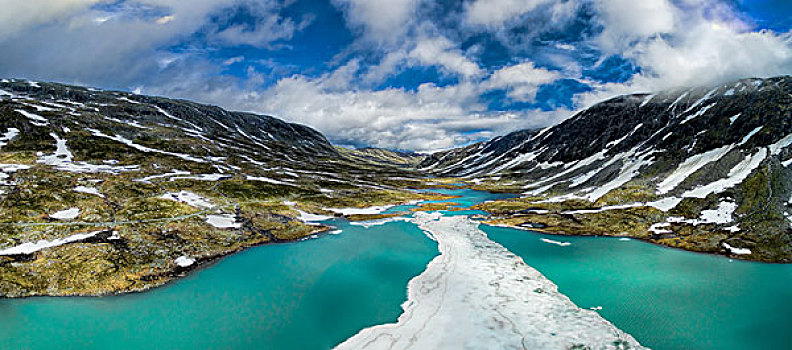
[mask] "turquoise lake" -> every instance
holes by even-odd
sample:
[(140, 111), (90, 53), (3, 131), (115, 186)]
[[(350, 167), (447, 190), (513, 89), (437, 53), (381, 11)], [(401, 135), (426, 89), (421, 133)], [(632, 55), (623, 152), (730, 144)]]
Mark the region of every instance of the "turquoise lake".
[[(328, 222), (343, 231), (337, 235), (325, 235), (301, 242), (257, 247), (226, 258), (179, 281), (145, 293), (99, 298), (37, 298), (0, 300), (0, 349), (249, 349), (329, 349), (368, 326), (396, 321), (406, 298), (406, 285), (437, 253), (436, 245), (411, 223), (395, 222), (364, 228), (339, 220)], [(775, 265), (734, 261), (721, 257), (674, 250), (632, 240), (626, 242), (614, 238), (550, 236), (521, 230), (482, 226), (483, 231), (554, 281), (562, 292), (583, 308), (601, 306), (600, 314), (652, 349), (788, 349), (792, 343), (792, 265)], [(503, 196), (468, 190), (443, 191), (465, 196), (457, 201), (466, 206)], [(573, 243), (565, 247), (541, 242), (541, 237)], [(453, 212), (456, 216), (472, 212)]]

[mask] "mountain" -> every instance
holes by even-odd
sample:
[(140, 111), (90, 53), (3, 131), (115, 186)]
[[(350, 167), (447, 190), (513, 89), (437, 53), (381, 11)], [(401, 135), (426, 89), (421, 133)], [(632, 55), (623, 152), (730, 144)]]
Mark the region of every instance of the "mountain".
[[(308, 127), (265, 116), (235, 112), (193, 102), (56, 84), (3, 79), (0, 83), (0, 296), (59, 295), (91, 295), (140, 290), (160, 285), (206, 262), (253, 245), (300, 239), (328, 228), (313, 223), (345, 212), (338, 208), (390, 205), (427, 197), (404, 189), (421, 183), (421, 174), (401, 164), (394, 152), (382, 151), (377, 154), (390, 154), (388, 162), (338, 150), (320, 133)], [(379, 208), (361, 212), (378, 213)]]
[(482, 143), (431, 155), (422, 161), (419, 168), (436, 176), (463, 177), (482, 188), (522, 192), (523, 198), (483, 204), (481, 208), (499, 216), (490, 223), (528, 228), (561, 234), (584, 234), (634, 237), (665, 245), (698, 251), (722, 254), (737, 258), (792, 263), (792, 172), (789, 167), (792, 161), (792, 77), (782, 76), (766, 79), (746, 79), (723, 85), (619, 96), (595, 105), (550, 128), (538, 131), (520, 131)]

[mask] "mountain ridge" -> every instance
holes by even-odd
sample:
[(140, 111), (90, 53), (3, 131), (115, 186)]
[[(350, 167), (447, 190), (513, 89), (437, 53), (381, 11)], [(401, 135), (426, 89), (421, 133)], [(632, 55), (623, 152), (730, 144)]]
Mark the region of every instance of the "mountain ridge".
[[(618, 96), (599, 103), (554, 126), (538, 131), (522, 131), (481, 143), (427, 157), (418, 168), (440, 176), (462, 177), (482, 188), (524, 193), (522, 199), (483, 205), (484, 209), (501, 217), (493, 223), (540, 228), (552, 233), (611, 235), (629, 236), (680, 248), (728, 255), (732, 257), (768, 261), (792, 261), (792, 231), (790, 227), (790, 203), (792, 171), (787, 168), (792, 162), (792, 153), (788, 148), (792, 140), (792, 76), (781, 76), (764, 79), (745, 79), (718, 86), (668, 90), (656, 93)], [(630, 222), (633, 227), (608, 227), (608, 220)], [(547, 212), (543, 215), (524, 210)]]

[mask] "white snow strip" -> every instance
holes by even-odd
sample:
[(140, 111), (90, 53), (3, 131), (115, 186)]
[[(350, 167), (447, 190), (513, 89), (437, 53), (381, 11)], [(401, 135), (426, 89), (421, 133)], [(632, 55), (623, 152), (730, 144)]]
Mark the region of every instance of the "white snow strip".
[(660, 223), (656, 223), (650, 226), (648, 230), (654, 234), (660, 235), (661, 234), (669, 234), (674, 232), (665, 228), (670, 227), (671, 224), (668, 222), (662, 222)]
[(171, 177), (168, 181), (173, 181), (185, 179), (189, 180), (208, 181), (218, 181), (230, 178), (234, 175), (230, 174), (216, 173), (214, 174), (198, 174), (191, 176), (185, 176)]
[(679, 165), (675, 170), (658, 185), (657, 194), (664, 194), (673, 190), (686, 179), (706, 165), (710, 163), (718, 161), (732, 150), (744, 144), (758, 132), (763, 128), (759, 126), (744, 136), (740, 143), (725, 146), (692, 156)]
[(704, 198), (708, 195), (714, 193), (720, 193), (743, 182), (761, 163), (767, 157), (767, 148), (762, 148), (753, 155), (746, 156), (746, 158), (731, 169), (726, 178), (718, 180), (706, 185), (697, 187), (684, 193), (682, 197)]
[(74, 219), (79, 215), (80, 211), (78, 208), (74, 207), (74, 208), (67, 209), (65, 210), (59, 211), (48, 216), (51, 218), (61, 220), (70, 220)]
[(777, 141), (776, 143), (769, 145), (771, 155), (776, 155), (780, 154), (781, 150), (782, 150), (792, 144), (792, 134), (790, 134)]
[[(586, 196), (590, 202), (594, 202), (612, 190), (617, 189), (631, 180), (638, 175), (641, 168), (652, 164), (654, 158), (650, 156), (656, 151), (650, 150), (644, 152), (639, 155), (630, 157), (625, 159), (619, 174), (617, 177), (598, 187)], [(635, 150), (628, 152), (630, 154), (634, 154)]]
[(65, 238), (52, 240), (53, 241), (41, 240), (34, 243), (30, 242), (2, 250), (0, 250), (0, 256), (27, 254), (31, 254), (43, 249), (55, 247), (70, 243), (85, 240), (105, 231), (101, 230), (87, 233), (76, 234)]
[(74, 188), (73, 191), (80, 193), (82, 193), (96, 195), (102, 198), (106, 198), (104, 197), (106, 196), (99, 192), (99, 190), (93, 187), (89, 187), (80, 185)]
[(712, 103), (700, 109), (695, 113), (685, 118), (680, 124), (684, 124), (691, 120), (700, 116), (707, 112), (708, 110), (716, 105), (716, 103)]
[(151, 180), (162, 178), (172, 177), (173, 176), (186, 175), (190, 175), (190, 172), (186, 171), (183, 171), (174, 169), (172, 172), (155, 175), (148, 176), (143, 178), (135, 179), (132, 181), (146, 183), (151, 183)]
[(336, 347), (340, 350), (467, 349), (569, 349), (574, 346), (599, 350), (632, 349), (644, 349), (629, 335), (621, 331), (594, 311), (580, 308), (558, 291), (556, 285), (497, 243), (490, 240), (474, 221), (460, 216), (444, 217), (440, 214), (417, 213), (412, 221), (437, 240), (440, 255), (431, 261), (424, 272), (410, 281), (408, 287), (408, 300), (402, 306), (404, 310), (397, 323), (378, 325), (365, 329)]
[(179, 192), (169, 192), (162, 195), (157, 198), (181, 202), (193, 207), (205, 209), (213, 208), (214, 206), (209, 200), (192, 192), (183, 190)]
[(739, 113), (735, 115), (731, 117), (730, 116), (729, 122), (730, 120), (730, 125), (732, 125), (741, 115), (741, 113)]
[(206, 216), (206, 222), (213, 226), (217, 228), (237, 228), (241, 227), (241, 223), (237, 222), (235, 216), (232, 214), (222, 214), (216, 215), (212, 214)]
[[(26, 110), (17, 109), (15, 111), (21, 114), (29, 119), (29, 120), (42, 123), (47, 126), (49, 122), (49, 120), (41, 116), (25, 111)], [(39, 124), (35, 125), (41, 126), (43, 126)]]
[(88, 128), (90, 129), (86, 129), (91, 132), (94, 136), (106, 138), (119, 142), (137, 150), (142, 152), (149, 153), (155, 153), (177, 157), (185, 160), (190, 161), (202, 163), (206, 163), (207, 161), (203, 159), (180, 153), (164, 151), (140, 145), (136, 144), (132, 141), (125, 138), (119, 135), (111, 136), (105, 134), (98, 130)]
[(691, 175), (699, 170), (707, 164), (717, 161), (733, 149), (735, 145), (728, 145), (695, 155), (690, 157), (681, 163), (673, 172), (657, 185), (657, 194), (664, 194), (670, 192)]
[(293, 183), (279, 180), (273, 179), (267, 177), (263, 177), (251, 176), (249, 175), (245, 178), (250, 181), (257, 181), (264, 182), (272, 184), (278, 185), (297, 186)]
[(728, 249), (732, 254), (739, 255), (748, 255), (752, 253), (750, 249), (746, 248), (739, 248), (730, 246), (728, 243), (724, 242), (722, 244), (724, 248)]
[(4, 147), (5, 146), (11, 141), (19, 135), (20, 133), (19, 129), (15, 128), (8, 128), (6, 132), (0, 138), (0, 148)]
[(641, 108), (647, 105), (655, 96), (656, 95), (652, 94), (647, 96), (646, 96), (644, 100), (639, 106), (639, 108)]

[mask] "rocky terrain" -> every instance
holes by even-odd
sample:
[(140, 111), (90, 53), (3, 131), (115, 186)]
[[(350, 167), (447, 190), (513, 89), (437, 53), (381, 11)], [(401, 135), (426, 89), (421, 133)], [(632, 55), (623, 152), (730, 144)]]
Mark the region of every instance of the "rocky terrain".
[(476, 188), (523, 193), (522, 198), (481, 204), (479, 208), (496, 215), (489, 223), (532, 229), (559, 234), (630, 236), (669, 246), (745, 259), (773, 262), (792, 262), (792, 171), (789, 167), (792, 160), (792, 77), (784, 76), (767, 79), (745, 79), (724, 85), (620, 96), (595, 105), (552, 127), (538, 131), (520, 131), (482, 143), (431, 155), (420, 163), (420, 170), (440, 176), (464, 178)]
[(404, 189), (422, 184), (419, 173), (401, 165), (415, 161), (398, 159), (398, 153), (379, 152), (380, 156), (339, 150), (313, 129), (266, 116), (226, 111), (220, 108), (184, 101), (55, 84), (3, 79), (0, 83), (0, 296), (13, 297), (39, 295), (94, 295), (141, 290), (160, 285), (204, 263), (253, 245), (300, 239), (328, 228), (314, 223), (327, 218), (353, 213), (360, 218), (377, 214), (391, 205), (427, 197)]

